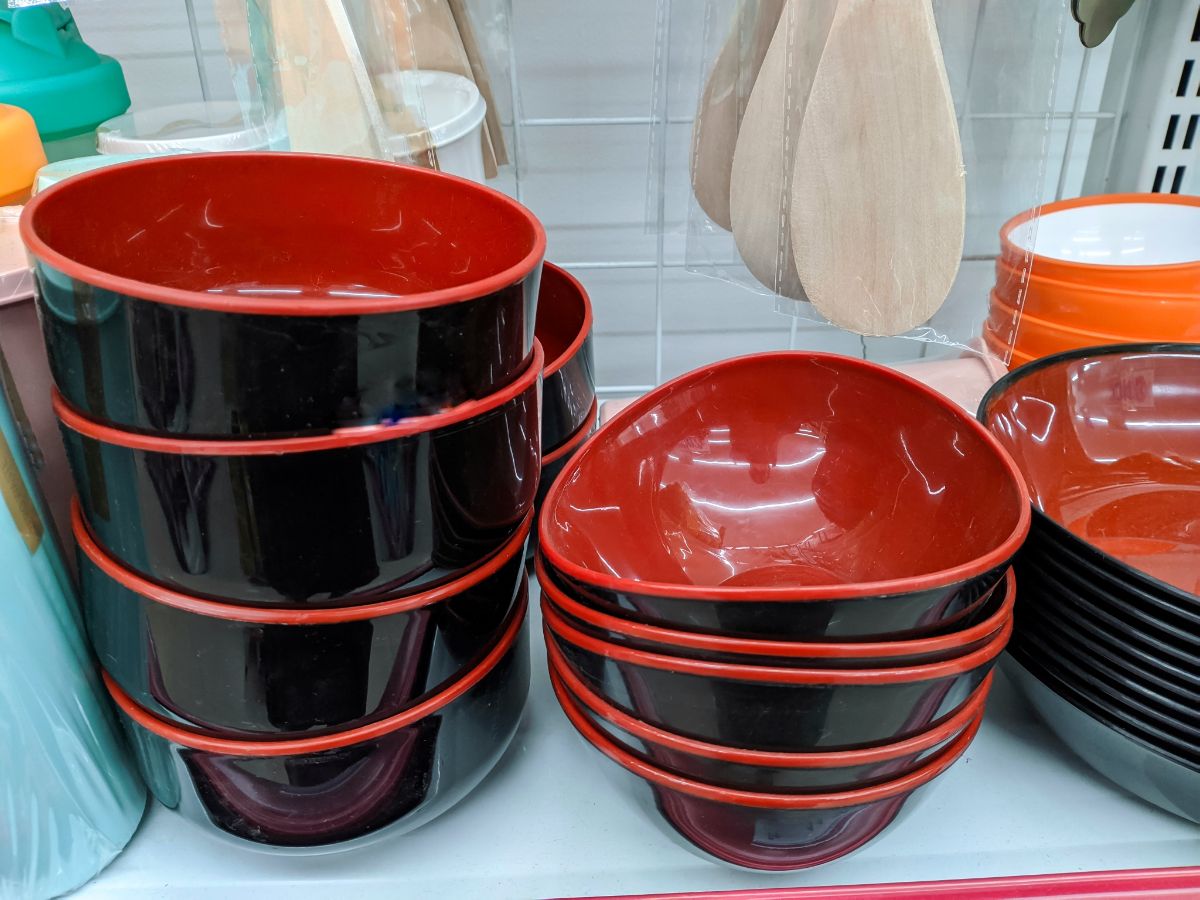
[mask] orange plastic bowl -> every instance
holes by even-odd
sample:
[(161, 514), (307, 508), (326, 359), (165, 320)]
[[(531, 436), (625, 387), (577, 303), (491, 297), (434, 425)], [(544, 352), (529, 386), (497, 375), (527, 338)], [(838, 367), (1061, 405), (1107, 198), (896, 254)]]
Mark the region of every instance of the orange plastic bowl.
[(1200, 197), (1168, 194), (1117, 194), (1086, 197), (1058, 202), (1023, 212), (1006, 223), (1001, 230), (1001, 261), (1020, 272), (1031, 268), (1032, 276), (1118, 292), (1182, 294), (1200, 294)]
[(1040, 277), (1035, 271), (1023, 285), (1016, 279), (1014, 269), (999, 259), (996, 265), (997, 277), (992, 299), (1010, 307), (1020, 306), (1024, 313), (1060, 325), (1084, 331), (1123, 335), (1126, 339), (1183, 341), (1200, 339), (1200, 294), (1166, 294), (1141, 291), (1116, 291)]

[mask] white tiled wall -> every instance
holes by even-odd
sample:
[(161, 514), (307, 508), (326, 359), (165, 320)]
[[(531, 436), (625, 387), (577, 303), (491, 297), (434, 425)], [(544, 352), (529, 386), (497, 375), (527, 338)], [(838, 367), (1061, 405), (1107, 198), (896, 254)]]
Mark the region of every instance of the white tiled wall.
[[(786, 347), (792, 337), (792, 320), (775, 312), (773, 300), (684, 268), (690, 193), (687, 182), (690, 124), (684, 121), (667, 127), (664, 257), (670, 265), (659, 278), (654, 267), (607, 269), (605, 264), (655, 260), (660, 235), (646, 222), (656, 206), (648, 195), (652, 129), (646, 124), (551, 125), (548, 120), (605, 117), (646, 118), (653, 108), (657, 0), (513, 0), (512, 28), (520, 89), (522, 198), (548, 225), (550, 259), (571, 265), (589, 288), (595, 304), (599, 380), (604, 387), (643, 386), (655, 381), (656, 299), (661, 288), (662, 377), (669, 377), (710, 360), (755, 350)], [(96, 48), (117, 56), (124, 66), (135, 106), (147, 106), (200, 98), (201, 87), (183, 0), (77, 0), (73, 7), (83, 33)], [(705, 48), (705, 0), (672, 0), (671, 117), (688, 118), (694, 109)], [(910, 341), (864, 340), (805, 322), (795, 336), (796, 345), (894, 359), (918, 356), (922, 348)], [(194, 0), (211, 96), (233, 96), (209, 0)], [(970, 300), (953, 308), (955, 316), (982, 319), (991, 277), (990, 262), (967, 262), (955, 291)], [(1066, 34), (1056, 109), (1069, 112), (1075, 103), (1083, 50)], [(1065, 195), (1079, 192), (1089, 149), (1090, 121), (1077, 128), (1062, 187)], [(1106, 49), (1092, 53), (1079, 102), (1082, 110), (1098, 110), (1107, 66)], [(1067, 121), (1054, 122), (1047, 146), (1051, 162), (1045, 189), (1054, 193), (1065, 152)], [(942, 35), (952, 78), (970, 53), (957, 36)], [(1012, 213), (1029, 204), (1029, 195), (1012, 199)], [(944, 3), (977, 5), (981, 0), (940, 0)], [(959, 331), (975, 327), (967, 320)]]

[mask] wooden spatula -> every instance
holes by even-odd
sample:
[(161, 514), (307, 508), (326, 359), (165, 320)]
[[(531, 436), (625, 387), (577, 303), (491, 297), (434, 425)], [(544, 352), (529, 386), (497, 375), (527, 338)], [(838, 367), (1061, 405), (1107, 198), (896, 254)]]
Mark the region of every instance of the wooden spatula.
[(804, 300), (804, 293), (791, 258), (788, 214), (791, 203), (788, 183), (793, 165), (796, 136), (805, 113), (812, 84), (833, 19), (837, 0), (787, 0), (749, 99), (738, 135), (732, 166), (730, 190), (730, 217), (735, 241), (745, 264), (757, 280), (782, 295)]
[(930, 0), (841, 0), (814, 82), (798, 138), (791, 188), (791, 236), (798, 276), (814, 306), (835, 325), (865, 335), (897, 335), (929, 320), (944, 302), (959, 269), (965, 230), (965, 174), (955, 113)]
[(732, 28), (708, 76), (698, 108), (693, 131), (691, 174), (693, 189), (699, 205), (714, 223), (727, 230), (731, 230), (730, 209), (730, 189), (732, 162), (738, 133), (745, 108), (743, 101), (756, 81), (769, 45), (777, 27), (785, 0), (746, 0), (739, 5)]

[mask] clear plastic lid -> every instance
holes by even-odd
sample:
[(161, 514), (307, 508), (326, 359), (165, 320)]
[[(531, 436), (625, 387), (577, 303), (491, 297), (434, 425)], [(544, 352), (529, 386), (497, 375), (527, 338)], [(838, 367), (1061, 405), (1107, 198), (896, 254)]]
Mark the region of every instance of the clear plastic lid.
[(245, 109), (236, 101), (211, 101), (172, 105), (139, 110), (111, 119), (97, 129), (97, 146), (101, 154), (157, 154), (187, 152), (238, 151), (268, 149), (271, 135), (264, 112), (260, 109)]

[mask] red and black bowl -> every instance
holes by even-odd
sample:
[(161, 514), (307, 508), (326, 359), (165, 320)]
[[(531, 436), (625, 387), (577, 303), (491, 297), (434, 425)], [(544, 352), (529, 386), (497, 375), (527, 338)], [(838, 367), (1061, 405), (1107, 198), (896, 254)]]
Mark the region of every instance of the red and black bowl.
[(1200, 344), (1131, 344), (1088, 348), (1044, 357), (1013, 371), (995, 383), (981, 401), (978, 414), (1020, 466), (1035, 508), (1031, 537), (1046, 546), (1066, 548), (1101, 580), (1113, 576), (1188, 613), (1200, 612), (1200, 538), (1197, 531), (1200, 482)]
[(590, 721), (560, 681), (552, 682), (561, 707), (584, 741), (616, 764), (610, 768), (618, 777), (620, 786), (674, 837), (699, 855), (743, 868), (762, 871), (789, 871), (808, 868), (834, 861), (858, 849), (883, 833), (917, 794), (952, 766), (966, 751), (981, 725), (978, 716), (947, 746), (910, 773), (876, 785), (844, 791), (801, 794), (731, 789), (676, 775), (622, 750)]
[(737, 636), (812, 641), (830, 639), (890, 640), (957, 631), (1005, 571), (1030, 527), (1029, 499), (1020, 472), (990, 433), (952, 401), (902, 373), (862, 360), (828, 354), (780, 352), (730, 359), (684, 375), (641, 397), (610, 420), (574, 455), (550, 489), (539, 517), (539, 543), (548, 565), (579, 598), (621, 609), (621, 615), (651, 624)]
[(45, 191), (28, 204), (21, 220), (21, 235), (33, 259), (39, 306), (54, 380), (70, 404), (97, 422), (125, 429), (202, 437), (266, 437), (310, 434), (434, 414), (492, 395), (521, 374), (532, 361), (536, 301), (545, 242), (544, 230), (530, 211), (496, 191), (444, 174), (385, 162), (294, 153), (223, 153), (159, 157), (88, 172)]
[(937, 726), (960, 711), (987, 676), (1012, 633), (1011, 621), (983, 647), (945, 662), (885, 668), (829, 669), (721, 663), (645, 651), (596, 639), (573, 626), (550, 604), (542, 603), (543, 623), (547, 635), (573, 673), (608, 703), (641, 720), (677, 734), (731, 747), (780, 752), (808, 752), (855, 749), (905, 740)]
[(579, 631), (609, 643), (650, 652), (701, 660), (739, 664), (840, 669), (897, 667), (945, 661), (964, 656), (989, 644), (1010, 622), (1017, 596), (1016, 579), (1011, 567), (1003, 581), (994, 588), (987, 615), (969, 627), (948, 635), (884, 642), (807, 642), (731, 637), (656, 626), (609, 615), (576, 600), (554, 580), (539, 553), (534, 566), (544, 604), (550, 604), (563, 619)]
[(150, 580), (179, 591), (228, 602), (264, 606), (334, 606), (366, 603), (432, 587), (462, 575), (502, 548), (522, 526), (533, 505), (541, 465), (538, 408), (541, 350), (535, 343), (534, 360), (519, 379), (487, 399), (464, 404), (452, 412), (315, 436), (268, 440), (210, 440), (158, 437), (113, 429), (85, 417), (58, 394), (54, 400), (84, 517), (97, 543), (116, 561)]
[(553, 643), (547, 645), (550, 673), (564, 688), (587, 718), (622, 750), (668, 772), (719, 786), (740, 789), (803, 793), (850, 790), (891, 780), (913, 771), (924, 760), (936, 754), (982, 714), (993, 676), (989, 675), (960, 710), (937, 727), (903, 741), (855, 750), (808, 753), (783, 753), (728, 747), (678, 735), (637, 719), (605, 701), (572, 672)]
[(106, 682), (130, 737), (142, 775), (158, 802), (213, 833), (261, 848), (346, 849), (388, 835), (405, 833), (427, 822), (460, 801), (486, 776), (505, 750), (518, 726), (528, 691), (530, 668), (524, 603), (516, 609), (500, 639), (478, 665), (450, 686), (399, 715), (348, 731), (287, 741), (241, 741), (214, 737), (167, 722), (142, 709), (107, 676)]
[(582, 429), (588, 421), (595, 421), (595, 375), (592, 341), (592, 310), (590, 298), (580, 282), (565, 270), (547, 262), (543, 268), (536, 318), (535, 334), (544, 349), (542, 440), (547, 451), (557, 448)]
[[(551, 486), (571, 457), (582, 446), (595, 430), (599, 404), (597, 400), (593, 400), (593, 404), (582, 426), (562, 444), (552, 449), (544, 449), (540, 479), (535, 500), (535, 515), (540, 509)], [(537, 544), (537, 534), (535, 528), (528, 544), (527, 557), (532, 560)]]
[(73, 516), (85, 620), (99, 662), (125, 694), (150, 713), (222, 736), (248, 739), (300, 737), (350, 729), (398, 714), (441, 690), (477, 664), (503, 632), (524, 583), (524, 545), (529, 527), (528, 521), (497, 554), (462, 577), (426, 591), (368, 605), (325, 609), (291, 610), (231, 605), (176, 592), (141, 578), (107, 556), (91, 537), (76, 505)]

